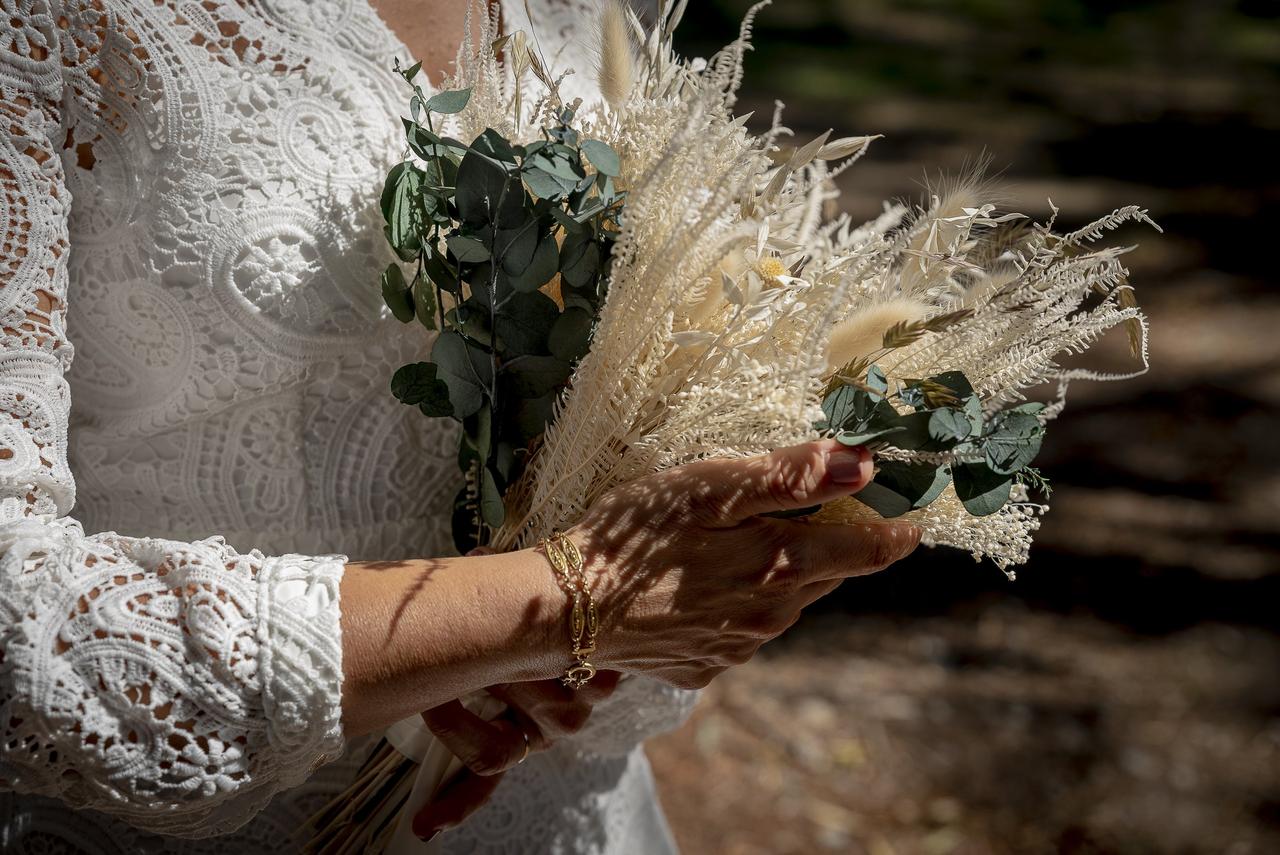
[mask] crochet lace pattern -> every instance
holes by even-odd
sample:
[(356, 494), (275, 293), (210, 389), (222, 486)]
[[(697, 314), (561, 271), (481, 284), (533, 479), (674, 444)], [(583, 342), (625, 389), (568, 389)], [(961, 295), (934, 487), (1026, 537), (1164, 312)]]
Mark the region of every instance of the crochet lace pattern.
[[(364, 745), (343, 746), (339, 583), (346, 560), (446, 554), (456, 437), (390, 397), (389, 374), (428, 346), (427, 331), (401, 327), (382, 307), (375, 279), (387, 260), (377, 205), (379, 178), (399, 155), (395, 119), (404, 97), (390, 60), (408, 53), (365, 0), (0, 0), (0, 597), (0, 850), (34, 852), (277, 851), (307, 813), (344, 785)], [(624, 851), (621, 844), (666, 841), (639, 741), (682, 720), (693, 696), (637, 679), (577, 739), (524, 765), (453, 845), (472, 851), (508, 851), (516, 839), (545, 851)], [(539, 38), (567, 53), (589, 3), (532, 2)], [(503, 12), (517, 22), (525, 11), (518, 1)]]

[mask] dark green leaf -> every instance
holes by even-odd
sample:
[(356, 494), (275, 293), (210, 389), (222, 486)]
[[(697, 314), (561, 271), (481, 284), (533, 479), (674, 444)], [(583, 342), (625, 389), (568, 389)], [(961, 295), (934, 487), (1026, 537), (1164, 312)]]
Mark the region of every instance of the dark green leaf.
[(842, 430), (851, 423), (858, 423), (860, 419), (858, 402), (866, 397), (866, 393), (853, 386), (840, 386), (825, 397), (821, 405), (826, 418), (826, 428), (832, 430)]
[(571, 188), (577, 185), (585, 177), (585, 172), (578, 161), (576, 154), (570, 147), (554, 144), (540, 151), (530, 159), (533, 165), (547, 174), (569, 182)]
[(464, 436), (467, 442), (475, 452), (478, 459), (487, 460), (490, 455), (492, 444), (492, 414), (489, 407), (483, 407), (474, 414), (463, 420)]
[(447, 384), (454, 415), (460, 419), (477, 412), (483, 404), (492, 378), (492, 368), (490, 356), (479, 348), (468, 344), (458, 332), (446, 331), (439, 335), (432, 349), (432, 359), (438, 366), (438, 376)]
[(525, 184), (532, 193), (538, 197), (544, 199), (557, 200), (562, 198), (573, 189), (575, 181), (562, 179), (537, 168), (526, 168), (522, 173)]
[(528, 267), (538, 243), (539, 231), (537, 227), (537, 221), (530, 216), (523, 224), (513, 229), (499, 229), (495, 235), (495, 254), (501, 261), (502, 267), (507, 274), (517, 274)]
[(1043, 441), (1044, 427), (1035, 415), (1010, 411), (999, 415), (990, 431), (981, 441), (987, 465), (997, 472), (1008, 475), (1030, 464), (1038, 453)]
[(390, 170), (381, 198), (381, 208), (387, 223), (387, 239), (402, 259), (409, 260), (416, 257), (421, 245), (418, 232), (420, 218), (418, 197), (422, 183), (422, 173), (413, 164), (406, 162), (397, 165)]
[(835, 439), (846, 446), (858, 446), (893, 435), (904, 430), (901, 426), (861, 431), (841, 431), (835, 435)]
[(494, 341), (493, 332), (490, 326), (490, 312), (487, 306), (483, 305), (473, 297), (446, 313), (446, 321), (450, 324), (461, 330), (465, 337), (472, 339), (490, 347), (499, 346), (499, 342)]
[(572, 248), (566, 252), (566, 248), (571, 246), (571, 242), (566, 240), (561, 252), (560, 269), (564, 281), (573, 287), (580, 288), (587, 286), (600, 269), (601, 255), (600, 247), (597, 242), (589, 240), (585, 242), (576, 241), (572, 243)]
[(396, 319), (406, 323), (412, 320), (414, 316), (414, 306), (410, 290), (404, 279), (403, 272), (397, 264), (391, 263), (384, 271), (381, 278), (381, 285), (382, 297)]
[(540, 397), (519, 399), (515, 409), (515, 426), (522, 441), (526, 444), (544, 432), (547, 424), (551, 421), (557, 396), (556, 391)]
[(983, 411), (981, 402), (976, 394), (970, 396), (964, 400), (963, 407), (963, 411), (970, 424), (970, 436), (976, 436), (982, 431), (983, 425)]
[(956, 493), (969, 513), (975, 516), (985, 516), (996, 512), (1008, 501), (1013, 480), (1009, 475), (996, 472), (982, 464), (957, 464), (953, 466)]
[(891, 420), (893, 425), (903, 429), (889, 440), (893, 446), (906, 450), (933, 451), (945, 450), (947, 446), (935, 440), (931, 435), (929, 430), (931, 413), (926, 411), (893, 416)]
[(406, 133), (406, 138), (411, 149), (425, 160), (430, 161), (446, 156), (452, 152), (460, 154), (466, 151), (466, 145), (454, 139), (442, 138), (430, 130), (419, 125), (410, 125)]
[(452, 534), (455, 547), (459, 553), (464, 554), (478, 546), (479, 522), (478, 511), (473, 500), (468, 495), (468, 490), (464, 487), (455, 497), (451, 523)]
[(940, 495), (950, 480), (950, 473), (947, 466), (935, 466), (924, 463), (909, 463), (897, 461), (881, 461), (874, 481), (852, 496), (887, 518), (892, 518), (926, 506)]
[(874, 393), (883, 396), (887, 394), (888, 389), (888, 385), (886, 377), (880, 368), (876, 365), (871, 365), (868, 370), (865, 383)]
[(503, 372), (510, 377), (515, 394), (523, 398), (538, 398), (553, 392), (567, 381), (572, 368), (568, 362), (552, 356), (528, 355), (519, 357), (508, 362), (503, 367)]
[(412, 286), (413, 304), (416, 317), (423, 326), (430, 330), (436, 330), (436, 295), (430, 279), (423, 275), (417, 275)]
[(485, 129), (473, 142), (471, 148), (492, 159), (513, 165), (517, 162), (516, 153), (510, 143), (493, 129)]
[(424, 253), (423, 267), (424, 271), (433, 283), (450, 292), (455, 292), (459, 290), (458, 279), (458, 272), (448, 263), (443, 254), (434, 248), (429, 246)]
[(558, 270), (559, 258), (559, 248), (553, 235), (544, 235), (537, 245), (527, 266), (523, 270), (513, 271), (508, 281), (515, 290), (528, 292), (536, 291), (551, 280)]
[(523, 212), (525, 197), (523, 188), (519, 181), (511, 177), (502, 166), (486, 156), (475, 151), (468, 151), (462, 160), (457, 172), (455, 200), (461, 220), (473, 225), (494, 224), (501, 228), (516, 226), (524, 221)]
[(447, 238), (447, 244), (449, 249), (458, 260), (465, 263), (477, 263), (487, 261), (490, 257), (489, 251), (481, 241), (476, 238), (462, 235), (454, 235)]
[(411, 83), (419, 72), (423, 63), (417, 62), (406, 69), (397, 69), (401, 75), (407, 82)]
[(947, 371), (934, 376), (930, 379), (939, 384), (948, 388), (957, 399), (963, 400), (972, 395), (974, 391), (970, 382), (962, 372), (956, 371)]
[(546, 355), (548, 338), (559, 314), (558, 306), (551, 298), (538, 291), (512, 293), (500, 303), (496, 319), (496, 332), (507, 356), (532, 355)]
[(960, 410), (949, 408), (941, 408), (930, 412), (927, 430), (933, 439), (944, 444), (953, 444), (968, 438), (972, 430), (972, 425), (965, 413)]
[(581, 150), (598, 172), (611, 176), (618, 176), (620, 172), (620, 162), (617, 153), (607, 144), (596, 140), (588, 139), (582, 141), (580, 145)]
[(481, 472), (480, 493), (480, 509), (484, 522), (492, 528), (499, 528), (505, 520), (505, 511), (501, 492), (490, 469), (486, 466)]
[(403, 403), (410, 405), (420, 405), (430, 415), (451, 415), (451, 409), (448, 398), (448, 386), (437, 377), (437, 366), (429, 362), (418, 362), (402, 366), (394, 373), (391, 382), (391, 390), (394, 396)]
[(455, 114), (464, 109), (469, 101), (471, 92), (470, 87), (465, 89), (441, 91), (432, 96), (426, 103), (427, 110), (441, 114)]
[(549, 349), (553, 355), (568, 362), (573, 362), (586, 354), (590, 346), (593, 318), (591, 313), (580, 308), (567, 308), (564, 312), (559, 316), (552, 327), (548, 341)]

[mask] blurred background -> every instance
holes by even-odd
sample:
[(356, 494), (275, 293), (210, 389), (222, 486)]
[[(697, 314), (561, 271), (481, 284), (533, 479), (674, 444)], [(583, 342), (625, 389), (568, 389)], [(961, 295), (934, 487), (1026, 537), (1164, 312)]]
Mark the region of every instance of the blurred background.
[[(1125, 229), (1113, 242), (1142, 244), (1129, 258), (1133, 282), (1152, 323), (1152, 372), (1126, 384), (1076, 385), (1066, 415), (1052, 426), (1040, 461), (1057, 490), (1030, 562), (1012, 584), (995, 568), (945, 550), (926, 551), (875, 577), (851, 581), (753, 662), (725, 675), (709, 689), (689, 726), (650, 745), (667, 811), (685, 853), (1109, 853), (1278, 853), (1280, 848), (1280, 300), (1275, 284), (1280, 110), (1280, 3), (1275, 0), (780, 0), (760, 16), (740, 109), (768, 116), (777, 97), (802, 142), (821, 132), (886, 135), (842, 180), (845, 207), (865, 220), (888, 198), (920, 199), (926, 178), (957, 171), (985, 152), (1007, 187), (1008, 207), (1043, 218), (1051, 198), (1071, 228), (1129, 202), (1145, 205), (1165, 230)], [(747, 0), (692, 0), (678, 43), (686, 54), (706, 56), (734, 37)], [(1122, 333), (1089, 355), (1090, 363), (1119, 368), (1130, 364)]]

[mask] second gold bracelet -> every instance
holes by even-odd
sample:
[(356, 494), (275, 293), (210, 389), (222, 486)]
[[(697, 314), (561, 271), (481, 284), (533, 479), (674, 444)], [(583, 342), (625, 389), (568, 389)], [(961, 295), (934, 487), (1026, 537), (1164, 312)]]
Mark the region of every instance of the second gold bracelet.
[(571, 653), (575, 661), (560, 678), (563, 685), (574, 689), (581, 688), (595, 676), (596, 668), (587, 658), (595, 651), (598, 629), (598, 612), (585, 578), (583, 558), (576, 545), (564, 533), (554, 532), (549, 537), (542, 540), (540, 544), (570, 598), (569, 627), (570, 631)]

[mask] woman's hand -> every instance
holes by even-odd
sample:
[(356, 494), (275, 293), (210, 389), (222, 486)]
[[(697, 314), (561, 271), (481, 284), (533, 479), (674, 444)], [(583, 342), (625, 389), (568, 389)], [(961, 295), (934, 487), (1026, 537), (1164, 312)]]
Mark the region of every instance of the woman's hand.
[(503, 684), (489, 687), (487, 691), (508, 705), (506, 711), (488, 722), (454, 700), (422, 713), (422, 718), (432, 731), (465, 765), (414, 818), (413, 831), (427, 841), (443, 830), (455, 827), (489, 800), (505, 772), (522, 762), (528, 754), (547, 749), (559, 738), (575, 733), (585, 725), (595, 704), (612, 695), (621, 674), (611, 671), (600, 671), (589, 684), (575, 691), (565, 688), (556, 680)]
[(911, 553), (919, 541), (920, 530), (905, 524), (828, 525), (761, 515), (801, 509), (855, 493), (873, 477), (870, 453), (826, 440), (785, 448), (756, 458), (697, 462), (631, 482), (604, 495), (569, 534), (581, 548), (600, 613), (601, 635), (593, 661), (597, 666), (652, 676), (679, 687), (700, 688), (727, 667), (747, 661), (761, 645), (793, 624), (804, 607), (835, 589), (845, 578), (875, 572)]
[[(872, 478), (872, 462), (867, 451), (824, 439), (753, 458), (697, 462), (633, 481), (603, 495), (568, 534), (580, 547), (601, 619), (597, 650), (590, 659), (598, 668), (648, 675), (679, 687), (700, 687), (729, 665), (740, 663), (796, 620), (802, 608), (836, 588), (844, 578), (877, 571), (908, 554), (918, 542), (919, 530), (904, 524), (826, 525), (762, 515), (807, 507), (855, 493)], [(349, 563), (341, 583), (344, 728), (349, 739), (492, 685), (554, 679), (572, 663), (566, 631), (567, 598), (545, 556), (532, 548), (504, 554), (454, 558)]]

